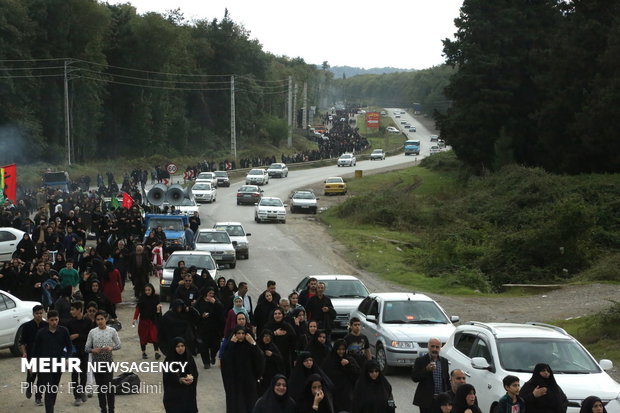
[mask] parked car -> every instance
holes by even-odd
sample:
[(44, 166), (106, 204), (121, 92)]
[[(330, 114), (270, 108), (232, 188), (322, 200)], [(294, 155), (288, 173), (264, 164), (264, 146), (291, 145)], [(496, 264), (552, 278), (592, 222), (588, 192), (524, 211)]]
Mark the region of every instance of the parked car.
[(202, 182), (210, 182), (213, 187), (217, 187), (217, 177), (216, 177), (214, 172), (200, 172), (196, 178), (195, 183)]
[(267, 172), (270, 177), (274, 177), (283, 178), (288, 176), (288, 167), (283, 163), (272, 163), (267, 170)]
[(381, 149), (375, 149), (370, 155), (370, 160), (384, 160), (385, 158), (385, 152)]
[(272, 197), (263, 197), (255, 207), (255, 221), (259, 223), (266, 221), (270, 221), (286, 223), (286, 206), (280, 198)]
[(614, 381), (605, 371), (613, 369), (613, 363), (609, 360), (604, 359), (597, 362), (579, 342), (559, 327), (535, 322), (523, 324), (503, 323), (484, 323), (472, 321), (457, 327), (440, 353), (450, 361), (450, 369), (462, 369), (467, 376), (467, 382), (475, 387), (479, 406), (483, 413), (492, 413), (496, 411), (498, 399), (505, 393), (501, 380), (507, 375), (516, 375), (523, 384), (532, 377), (534, 366), (540, 362), (550, 365), (557, 383), (566, 395), (568, 400), (568, 413), (578, 413), (585, 397), (595, 394), (601, 398), (609, 413), (620, 411), (620, 384)]
[(195, 251), (209, 251), (211, 255), (218, 265), (227, 265), (231, 268), (235, 268), (236, 264), (236, 252), (235, 247), (236, 241), (232, 241), (225, 230), (211, 229), (198, 229), (195, 238)]
[(315, 195), (313, 191), (309, 190), (299, 190), (294, 192), (291, 196), (290, 205), (290, 209), (291, 213), (302, 212), (308, 212), (313, 214), (317, 214), (317, 201), (318, 199)]
[(351, 275), (310, 275), (303, 278), (298, 284), (295, 290), (299, 293), (306, 288), (309, 278), (314, 277), (319, 282), (324, 282), (326, 286), (325, 295), (330, 298), (336, 312), (336, 317), (331, 335), (343, 335), (347, 333), (349, 323), (350, 315), (369, 294), (368, 290), (361, 280)]
[(0, 261), (7, 261), (11, 260), (13, 253), (17, 250), (17, 245), (23, 238), (25, 232), (11, 227), (2, 227), (0, 230)]
[(428, 339), (436, 337), (445, 343), (455, 329), (453, 323), (460, 321), (458, 316), (448, 317), (442, 308), (431, 298), (423, 294), (399, 292), (371, 293), (350, 316), (360, 318), (362, 325), (362, 331), (369, 339), (371, 352), (376, 358), (383, 372), (387, 373), (391, 367), (411, 367), (420, 354), (427, 351)]
[(221, 230), (225, 230), (228, 234), (234, 245), (237, 259), (243, 258), (248, 259), (249, 257), (249, 242), (247, 237), (251, 236), (251, 233), (246, 233), (244, 228), (240, 222), (217, 222), (213, 227), (214, 229)]
[(194, 197), (197, 202), (216, 202), (217, 191), (216, 187), (210, 182), (206, 181), (198, 181), (192, 186), (191, 190)]
[(178, 266), (178, 261), (184, 261), (187, 268), (194, 266), (198, 269), (198, 274), (200, 274), (203, 269), (207, 269), (213, 278), (217, 280), (217, 271), (218, 267), (210, 252), (206, 251), (195, 251), (181, 250), (179, 251), (174, 251), (168, 258), (165, 263), (160, 281), (160, 297), (162, 301), (170, 298), (170, 288), (173, 278), (174, 271)]
[(388, 126), (386, 129), (387, 132), (392, 133), (398, 133), (400, 132), (397, 128), (392, 126)]
[(33, 316), (32, 310), (34, 306), (42, 303), (31, 301), (24, 301), (5, 291), (0, 290), (0, 349), (8, 348), (13, 356), (21, 356), (21, 352), (19, 348), (19, 342), (23, 330), (22, 325), (26, 322), (32, 320)]
[(227, 171), (215, 171), (214, 173), (217, 180), (217, 186), (224, 187), (230, 187), (230, 180)]
[(259, 168), (251, 169), (246, 176), (245, 182), (247, 186), (251, 184), (256, 185), (264, 185), (268, 184), (269, 180), (269, 176), (266, 170)]
[(347, 185), (342, 177), (328, 177), (324, 182), (324, 195), (339, 194), (347, 194)]
[(346, 153), (341, 155), (337, 161), (337, 165), (338, 167), (345, 166), (355, 166), (356, 164), (356, 157), (351, 153)]
[(254, 205), (259, 202), (262, 197), (263, 191), (259, 186), (255, 185), (242, 185), (237, 192), (237, 205), (246, 204)]
[(441, 151), (441, 149), (436, 145), (432, 145), (429, 150), (431, 155), (433, 154), (440, 153)]
[(430, 142), (436, 143), (438, 142), (439, 136), (437, 135), (430, 135)]
[(438, 139), (437, 143), (439, 148), (445, 148), (446, 146), (445, 141), (442, 139)]

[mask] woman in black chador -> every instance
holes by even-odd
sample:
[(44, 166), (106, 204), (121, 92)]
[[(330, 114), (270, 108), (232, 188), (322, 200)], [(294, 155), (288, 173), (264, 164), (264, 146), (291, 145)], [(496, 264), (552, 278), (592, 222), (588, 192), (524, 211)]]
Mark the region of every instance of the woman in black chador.
[(287, 380), (285, 376), (281, 374), (277, 374), (272, 379), (268, 387), (260, 399), (256, 403), (251, 413), (297, 413), (296, 405), (292, 398), (288, 395)]
[(355, 386), (353, 393), (352, 413), (388, 413), (388, 401), (393, 402), (392, 387), (380, 370), (379, 364), (374, 360), (368, 360), (365, 364), (362, 372)]
[(535, 366), (533, 374), (530, 380), (525, 383), (521, 389), (519, 395), (525, 400), (527, 413), (565, 413), (567, 409), (568, 403), (567, 397), (557, 383), (550, 366), (544, 363), (540, 363)]
[(197, 380), (199, 373), (194, 359), (186, 347), (184, 338), (179, 337), (175, 337), (172, 341), (174, 347), (172, 351), (166, 358), (164, 363), (176, 362), (185, 363), (182, 369), (180, 364), (174, 367), (175, 372), (170, 371), (163, 373), (163, 390), (164, 388), (163, 402), (166, 413), (198, 413), (196, 397)]

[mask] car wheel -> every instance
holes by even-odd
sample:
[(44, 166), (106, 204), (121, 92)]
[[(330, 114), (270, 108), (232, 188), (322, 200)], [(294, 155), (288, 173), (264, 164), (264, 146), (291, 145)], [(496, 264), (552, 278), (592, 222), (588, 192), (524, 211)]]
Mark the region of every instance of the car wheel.
[(283, 224), (287, 223), (286, 222), (286, 219), (282, 221)]
[(237, 203), (237, 205), (240, 205), (241, 204), (238, 200)]
[(381, 370), (384, 375), (389, 375), (387, 374), (391, 373), (391, 369), (387, 364), (387, 359), (385, 350), (381, 344), (377, 344), (376, 351), (376, 358), (377, 362), (379, 365)]
[(214, 196), (213, 201), (214, 204), (216, 202), (216, 198)]
[(259, 218), (258, 220), (258, 216), (255, 215), (255, 220), (254, 218), (255, 222), (260, 223)]
[(12, 356), (17, 357), (21, 356), (20, 346), (20, 342), (23, 331), (23, 326), (20, 326), (15, 336), (14, 344), (10, 348), (10, 352)]
[(313, 209), (312, 213), (315, 214), (317, 214), (317, 209), (315, 209), (317, 208)]
[(245, 258), (246, 260), (249, 259), (249, 252), (245, 254)]
[(236, 262), (232, 262), (234, 263), (229, 264), (229, 268), (232, 269), (234, 269), (236, 266)]

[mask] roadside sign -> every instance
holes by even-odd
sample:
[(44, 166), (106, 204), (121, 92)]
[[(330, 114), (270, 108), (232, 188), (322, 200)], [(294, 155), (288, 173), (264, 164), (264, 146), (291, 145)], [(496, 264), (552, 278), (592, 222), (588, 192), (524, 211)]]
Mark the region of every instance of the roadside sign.
[(178, 168), (177, 168), (176, 164), (172, 163), (168, 163), (170, 164), (167, 164), (166, 169), (169, 174), (173, 175), (177, 172)]

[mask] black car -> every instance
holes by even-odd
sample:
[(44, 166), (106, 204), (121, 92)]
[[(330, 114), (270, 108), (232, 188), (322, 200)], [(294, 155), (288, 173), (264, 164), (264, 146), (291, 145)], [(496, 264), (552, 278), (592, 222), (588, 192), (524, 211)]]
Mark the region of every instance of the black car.
[(261, 200), (263, 191), (259, 186), (255, 185), (244, 185), (239, 188), (237, 195), (237, 205), (245, 204), (246, 205), (252, 205), (256, 204)]

